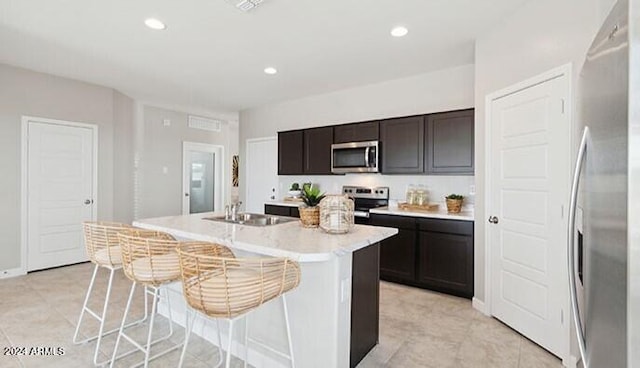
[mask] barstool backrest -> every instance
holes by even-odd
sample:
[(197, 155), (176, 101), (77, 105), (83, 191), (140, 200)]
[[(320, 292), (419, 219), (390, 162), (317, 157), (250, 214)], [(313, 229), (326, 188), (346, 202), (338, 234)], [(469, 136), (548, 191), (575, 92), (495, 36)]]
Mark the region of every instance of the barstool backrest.
[(235, 258), (218, 249), (219, 245), (205, 244), (183, 244), (178, 249), (183, 286), (183, 293), (189, 305), (193, 308), (211, 317), (218, 318), (232, 318), (247, 312), (284, 293), (298, 286), (300, 279), (300, 268), (298, 263), (290, 259), (284, 258)]
[(95, 264), (112, 267), (121, 265), (120, 251), (114, 251), (110, 248), (119, 246), (117, 234), (134, 228), (130, 225), (121, 223), (109, 222), (83, 222), (85, 245), (88, 257)]
[(132, 229), (118, 234), (119, 243), (122, 254), (122, 262), (123, 270), (126, 276), (133, 281), (143, 284), (157, 286), (164, 283), (177, 280), (180, 276), (179, 265), (179, 261), (176, 249), (180, 242), (174, 239), (171, 235), (161, 232), (139, 229)]

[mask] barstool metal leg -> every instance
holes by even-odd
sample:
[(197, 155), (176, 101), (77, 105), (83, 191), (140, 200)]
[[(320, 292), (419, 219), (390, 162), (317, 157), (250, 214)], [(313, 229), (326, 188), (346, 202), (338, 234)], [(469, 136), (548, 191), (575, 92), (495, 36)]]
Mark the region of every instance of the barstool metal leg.
[[(130, 292), (125, 310), (120, 327), (118, 335), (110, 363), (109, 368), (113, 368), (117, 355), (117, 353), (121, 339), (123, 335), (123, 331), (125, 327), (126, 321), (136, 287), (136, 283), (134, 281), (131, 286)], [(145, 297), (146, 299), (146, 294)]]
[(248, 364), (248, 356), (249, 352), (248, 345), (249, 337), (248, 339), (249, 325), (249, 314), (248, 312), (244, 318), (245, 331), (244, 332), (244, 345), (245, 350), (244, 363), (244, 368), (247, 368)]
[(225, 366), (226, 368), (230, 368), (231, 360), (231, 348), (232, 344), (233, 326), (234, 322), (233, 319), (229, 319), (229, 329), (228, 344), (227, 349)]
[(81, 344), (90, 341), (90, 339), (86, 339), (81, 341), (78, 340), (79, 331), (86, 311), (88, 308), (88, 302), (90, 298), (98, 271), (99, 265), (95, 264), (93, 274), (86, 294), (81, 312), (79, 318), (73, 338), (73, 344)]
[(285, 294), (282, 294), (282, 298), (284, 314), (285, 321), (287, 334), (288, 343), (290, 360), (292, 368), (295, 368), (292, 340), (291, 335), (288, 311)]
[(195, 315), (191, 309), (187, 308), (185, 312), (185, 339), (183, 347), (178, 366), (178, 368), (182, 368), (187, 349), (189, 341), (195, 320)]

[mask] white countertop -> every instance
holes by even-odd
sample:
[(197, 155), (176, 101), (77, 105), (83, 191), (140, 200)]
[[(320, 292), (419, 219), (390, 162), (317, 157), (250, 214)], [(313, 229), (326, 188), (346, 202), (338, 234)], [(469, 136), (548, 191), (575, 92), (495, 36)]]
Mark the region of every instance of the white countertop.
[(143, 228), (167, 232), (177, 237), (203, 241), (214, 242), (225, 245), (231, 248), (273, 257), (288, 257), (300, 262), (321, 262), (350, 253), (381, 241), (398, 233), (398, 229), (392, 228), (357, 225), (347, 234), (329, 234), (318, 228), (313, 229), (303, 228), (298, 221), (294, 221), (270, 226), (260, 227), (205, 220), (201, 218), (221, 215), (214, 213), (204, 213), (200, 214), (143, 219), (134, 222), (133, 225)]
[(268, 201), (270, 202), (265, 202), (265, 204), (270, 205), (284, 206), (291, 207), (299, 207), (303, 205), (304, 203), (301, 201), (297, 202), (291, 201)]
[(464, 210), (457, 214), (448, 213), (441, 205), (439, 211), (427, 212), (422, 212), (406, 210), (403, 210), (396, 207), (383, 207), (372, 209), (371, 208), (370, 213), (389, 215), (393, 215), (415, 217), (431, 218), (455, 220), (468, 221), (474, 221), (474, 214), (473, 210)]

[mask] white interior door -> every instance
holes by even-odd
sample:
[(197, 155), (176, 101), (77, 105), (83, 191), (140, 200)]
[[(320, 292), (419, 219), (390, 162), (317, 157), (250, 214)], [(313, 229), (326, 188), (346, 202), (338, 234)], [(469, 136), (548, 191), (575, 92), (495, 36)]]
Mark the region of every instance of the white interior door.
[(82, 262), (88, 260), (84, 245), (82, 231), (82, 221), (95, 220), (95, 195), (94, 191), (95, 169), (95, 153), (94, 148), (95, 128), (56, 124), (28, 120), (27, 133), (27, 269), (29, 271)]
[(561, 357), (566, 357), (568, 332), (564, 323), (569, 320), (566, 251), (566, 212), (568, 196), (570, 159), (570, 117), (564, 110), (568, 95), (568, 75), (562, 74), (545, 81), (538, 81), (507, 95), (490, 101), (491, 176), (489, 213), (497, 218), (488, 224), (491, 260), (491, 312), (494, 316), (551, 352)]
[(223, 198), (225, 190), (224, 181), (224, 151), (222, 146), (188, 142), (183, 142), (183, 214), (202, 213), (206, 212), (221, 211), (223, 207)]
[(248, 212), (257, 213), (264, 213), (264, 203), (275, 200), (279, 197), (277, 192), (278, 184), (277, 165), (278, 157), (277, 137), (271, 137), (269, 138), (253, 139), (247, 140), (246, 148), (247, 152), (246, 167), (246, 208)]

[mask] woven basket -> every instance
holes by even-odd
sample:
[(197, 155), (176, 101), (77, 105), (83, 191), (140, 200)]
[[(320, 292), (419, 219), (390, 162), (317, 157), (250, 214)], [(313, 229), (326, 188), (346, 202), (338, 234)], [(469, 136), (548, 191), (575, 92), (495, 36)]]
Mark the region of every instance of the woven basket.
[(462, 204), (463, 200), (459, 199), (448, 199), (447, 197), (446, 202), (447, 209), (449, 213), (460, 213), (461, 211)]
[(300, 219), (301, 223), (303, 227), (310, 228), (318, 228), (320, 221), (320, 210), (318, 206), (312, 207), (299, 207)]

